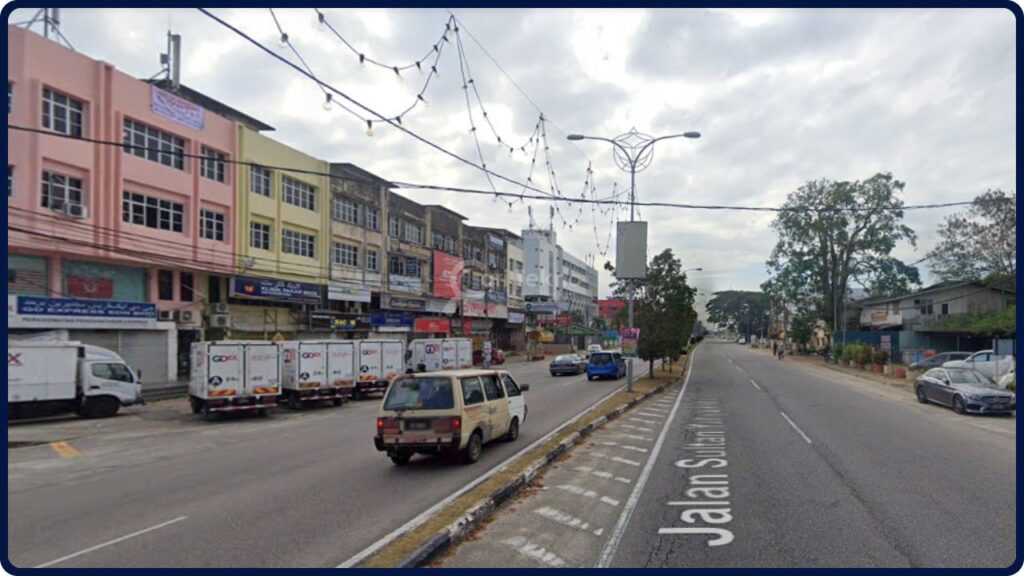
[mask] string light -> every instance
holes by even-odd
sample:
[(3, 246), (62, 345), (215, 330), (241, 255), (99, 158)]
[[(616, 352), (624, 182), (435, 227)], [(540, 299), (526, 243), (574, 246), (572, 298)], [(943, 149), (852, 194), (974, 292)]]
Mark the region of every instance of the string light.
[(374, 136), (373, 127), (373, 121), (368, 119), (366, 122), (367, 122), (367, 128), (366, 132), (367, 136), (371, 137)]
[(332, 102), (333, 96), (331, 93), (325, 92), (325, 100), (323, 104), (324, 110), (329, 111), (332, 109)]

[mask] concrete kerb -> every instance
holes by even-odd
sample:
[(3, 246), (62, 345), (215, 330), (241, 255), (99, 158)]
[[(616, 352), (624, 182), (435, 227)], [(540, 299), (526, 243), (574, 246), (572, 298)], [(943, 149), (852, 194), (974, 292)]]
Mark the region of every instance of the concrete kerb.
[(424, 544), (398, 564), (394, 568), (415, 568), (426, 564), (438, 554), (459, 543), (503, 504), (514, 496), (560, 456), (605, 424), (617, 418), (638, 404), (681, 381), (681, 377), (664, 383), (618, 407), (608, 414), (598, 417), (562, 441), (547, 453), (534, 461), (522, 472), (475, 505), (461, 517), (428, 539)]

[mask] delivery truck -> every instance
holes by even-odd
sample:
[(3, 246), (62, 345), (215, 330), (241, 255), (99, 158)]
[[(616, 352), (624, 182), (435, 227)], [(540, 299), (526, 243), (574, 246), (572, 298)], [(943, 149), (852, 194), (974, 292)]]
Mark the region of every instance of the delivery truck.
[(290, 408), (299, 409), (305, 403), (329, 401), (338, 406), (351, 397), (355, 384), (355, 353), (356, 341), (346, 340), (305, 340), (280, 343), (282, 362), (282, 396)]
[(281, 393), (281, 351), (276, 343), (264, 341), (206, 341), (192, 343), (192, 374), (189, 386), (190, 403), (193, 413), (201, 414), (207, 421), (219, 412), (254, 411), (265, 417), (277, 403)]
[(83, 417), (96, 418), (115, 416), (120, 407), (143, 403), (139, 373), (131, 368), (118, 354), (109, 350), (72, 341), (56, 342), (8, 342), (8, 412), (12, 418), (49, 415), (71, 411)]
[(406, 373), (461, 369), (472, 368), (472, 341), (467, 338), (455, 338), (453, 339), (419, 339), (411, 341), (407, 352)]
[(404, 373), (405, 359), (405, 345), (403, 341), (390, 339), (357, 341), (357, 360), (359, 368), (358, 380), (352, 397), (360, 397), (372, 392), (385, 392), (391, 381)]

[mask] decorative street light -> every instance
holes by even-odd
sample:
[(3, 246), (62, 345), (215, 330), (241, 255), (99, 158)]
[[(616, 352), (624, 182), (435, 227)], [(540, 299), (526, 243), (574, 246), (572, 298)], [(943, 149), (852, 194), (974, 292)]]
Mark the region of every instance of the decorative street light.
[[(601, 137), (578, 134), (571, 134), (566, 137), (569, 141), (592, 140), (599, 140), (613, 144), (614, 159), (620, 169), (631, 174), (631, 182), (629, 199), (630, 209), (630, 222), (635, 221), (636, 186), (635, 181), (636, 173), (644, 170), (649, 167), (653, 159), (654, 144), (660, 141), (675, 138), (700, 138), (701, 134), (695, 131), (654, 137), (638, 132), (635, 127), (628, 132), (612, 139)], [(628, 321), (631, 332), (634, 327), (634, 297), (632, 284), (628, 284)], [(627, 391), (633, 392), (632, 358), (630, 358)]]

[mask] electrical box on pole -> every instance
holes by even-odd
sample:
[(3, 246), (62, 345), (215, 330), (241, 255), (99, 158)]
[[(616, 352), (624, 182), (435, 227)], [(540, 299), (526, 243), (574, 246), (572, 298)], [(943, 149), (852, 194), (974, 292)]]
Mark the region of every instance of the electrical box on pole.
[(646, 277), (647, 255), (647, 233), (648, 223), (643, 221), (634, 221), (630, 222), (617, 222), (616, 263), (615, 275), (617, 279), (642, 279)]

